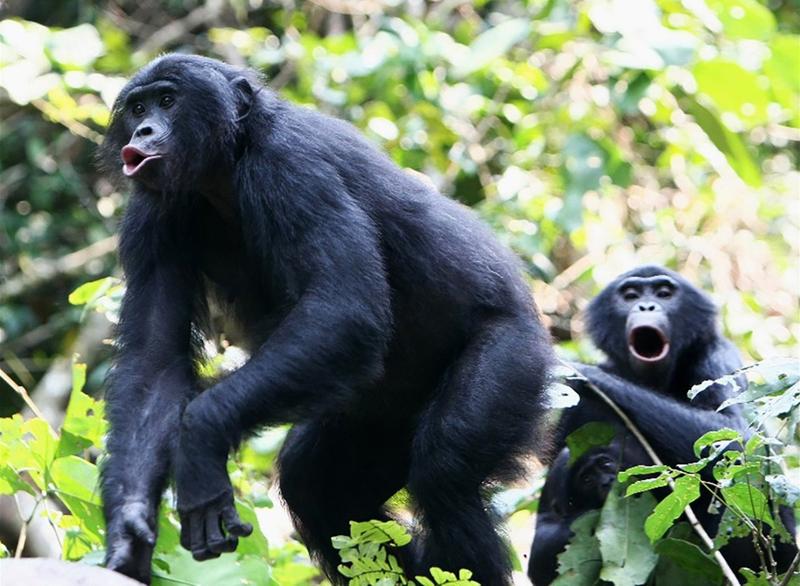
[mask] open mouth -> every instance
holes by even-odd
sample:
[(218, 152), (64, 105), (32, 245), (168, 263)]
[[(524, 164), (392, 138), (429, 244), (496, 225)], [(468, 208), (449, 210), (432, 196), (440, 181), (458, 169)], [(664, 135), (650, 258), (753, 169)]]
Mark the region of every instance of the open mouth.
[(650, 326), (640, 326), (632, 329), (629, 334), (628, 339), (629, 348), (632, 354), (638, 359), (645, 362), (657, 362), (665, 358), (669, 351), (670, 346), (667, 337), (660, 329)]
[(122, 148), (121, 152), (121, 156), (123, 163), (123, 172), (127, 177), (131, 177), (135, 175), (150, 161), (161, 158), (161, 154), (155, 153), (150, 154), (143, 152), (135, 147), (129, 145)]

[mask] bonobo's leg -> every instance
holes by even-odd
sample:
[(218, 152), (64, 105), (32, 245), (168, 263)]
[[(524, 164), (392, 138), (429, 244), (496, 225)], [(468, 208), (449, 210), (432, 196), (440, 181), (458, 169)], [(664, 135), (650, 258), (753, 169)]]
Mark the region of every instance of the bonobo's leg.
[(510, 552), (496, 531), (494, 521), (480, 495), (486, 479), (514, 472), (517, 457), (531, 447), (550, 355), (548, 346), (528, 319), (506, 319), (489, 322), (473, 339), (449, 370), (429, 407), (421, 417), (413, 442), (409, 487), (421, 515), (424, 532), (416, 546), (419, 551), (414, 570), (425, 574), (432, 565), (451, 571), (467, 568), (474, 572), (474, 578), (484, 586), (502, 586), (510, 583), (512, 570)]
[(281, 493), (292, 514), (295, 526), (312, 555), (317, 558), (330, 580), (337, 585), (347, 582), (337, 569), (341, 561), (337, 551), (331, 546), (331, 537), (338, 535), (349, 535), (349, 521), (384, 520), (389, 519), (382, 507), (386, 501), (405, 484), (407, 476), (407, 437), (386, 427), (326, 420), (296, 425), (287, 438), (279, 458), (279, 481)]

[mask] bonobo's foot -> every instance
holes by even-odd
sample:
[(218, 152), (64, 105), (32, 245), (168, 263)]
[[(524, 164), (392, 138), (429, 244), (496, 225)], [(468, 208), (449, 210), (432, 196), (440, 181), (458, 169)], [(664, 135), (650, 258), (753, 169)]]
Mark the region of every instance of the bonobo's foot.
[(151, 580), (151, 562), (156, 540), (155, 523), (155, 512), (143, 501), (134, 500), (128, 502), (117, 510), (113, 512), (107, 524), (107, 538), (106, 567), (148, 585)]

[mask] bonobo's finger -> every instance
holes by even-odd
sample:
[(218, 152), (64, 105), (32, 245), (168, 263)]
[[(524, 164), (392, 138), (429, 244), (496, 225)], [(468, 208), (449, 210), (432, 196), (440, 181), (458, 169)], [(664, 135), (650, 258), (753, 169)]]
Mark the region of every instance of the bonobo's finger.
[(224, 547), (223, 552), (232, 552), (236, 550), (238, 546), (238, 537), (232, 535), (228, 535), (225, 539), (225, 543)]
[(210, 511), (206, 514), (205, 523), (206, 542), (208, 550), (212, 553), (218, 555), (224, 552), (229, 551), (227, 541), (223, 533), (221, 525), (221, 519), (219, 515), (216, 511)]
[(253, 529), (252, 525), (241, 520), (233, 504), (223, 507), (222, 516), (226, 531), (231, 535), (242, 537), (247, 537), (252, 533)]
[(116, 540), (112, 550), (109, 553), (106, 564), (106, 568), (117, 571), (126, 567), (132, 560), (132, 551), (131, 540), (126, 538)]
[(206, 547), (205, 536), (205, 525), (203, 517), (203, 511), (195, 511), (188, 515), (190, 519), (190, 539), (191, 545), (190, 550), (194, 558), (199, 561), (206, 560), (209, 553)]
[(124, 518), (124, 525), (126, 530), (141, 540), (152, 546), (155, 542), (155, 535), (144, 518), (139, 515), (131, 515)]
[(190, 519), (191, 515), (187, 514), (181, 514), (180, 517), (181, 530), (180, 533), (180, 543), (183, 548), (187, 550), (191, 551), (191, 535), (190, 531), (191, 523)]

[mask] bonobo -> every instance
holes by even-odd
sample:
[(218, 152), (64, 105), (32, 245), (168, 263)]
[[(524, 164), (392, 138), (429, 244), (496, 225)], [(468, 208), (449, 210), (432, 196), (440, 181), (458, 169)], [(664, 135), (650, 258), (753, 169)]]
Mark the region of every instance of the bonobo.
[[(579, 371), (620, 407), (644, 435), (664, 462), (673, 465), (694, 461), (693, 443), (701, 436), (710, 431), (726, 427), (744, 431), (746, 426), (737, 406), (715, 411), (729, 395), (727, 387), (716, 383), (689, 401), (687, 393), (693, 385), (731, 373), (742, 365), (733, 344), (720, 333), (716, 324), (716, 310), (709, 297), (677, 274), (659, 266), (643, 266), (622, 275), (612, 282), (590, 303), (587, 313), (588, 331), (594, 343), (606, 356), (606, 361), (598, 366), (576, 365)], [(578, 515), (560, 512), (552, 501), (543, 498), (540, 503), (528, 574), (537, 586), (550, 583), (556, 576), (557, 554), (563, 550), (570, 537), (569, 525)], [(608, 422), (616, 428), (616, 442), (622, 441), (628, 447), (618, 460), (619, 470), (650, 461), (616, 415), (584, 385), (577, 381), (576, 389), (581, 395), (581, 403), (563, 413), (554, 445), (555, 449), (564, 452), (566, 436), (589, 422)], [(555, 459), (543, 488), (543, 496), (561, 490), (572, 473), (560, 453)], [(731, 541), (728, 559), (741, 566), (758, 567), (758, 560), (748, 539)], [(704, 527), (713, 535), (719, 524), (719, 516), (707, 512), (711, 496), (706, 491), (693, 508)], [(596, 500), (570, 494), (562, 497), (571, 501), (578, 512), (598, 508)], [(779, 542), (775, 553), (780, 565), (787, 566), (795, 550), (792, 545)], [(796, 525), (791, 511), (784, 507), (780, 516), (791, 533)]]
[[(149, 580), (158, 502), (170, 473), (174, 473), (183, 544), (200, 561), (237, 548), (237, 538), (252, 531), (237, 515), (225, 461), (245, 433), (261, 426), (293, 423), (278, 462), (280, 488), (301, 536), (333, 582), (341, 583), (331, 536), (348, 532), (348, 520), (386, 519), (385, 501), (405, 485), (415, 500), (422, 530), (402, 562), (411, 574), (435, 565), (449, 569), (470, 568), (484, 586), (507, 584), (511, 570), (508, 553), (482, 497), (485, 483), (517, 473), (519, 459), (531, 446), (552, 352), (517, 262), (468, 209), (436, 193), (429, 185), (398, 168), (348, 124), (281, 100), (250, 72), (198, 56), (170, 55), (154, 60), (134, 76), (118, 96), (101, 155), (111, 175), (132, 180), (133, 194), (121, 226), (120, 255), (127, 281), (117, 339), (118, 353), (107, 396), (111, 427), (102, 485), (108, 529), (108, 566), (143, 581)], [(251, 356), (242, 367), (203, 390), (195, 367), (212, 303), (223, 310)]]
[(570, 464), (570, 449), (564, 446), (550, 464), (548, 475), (540, 496), (536, 520), (536, 526), (528, 573), (535, 585), (548, 584), (557, 577), (557, 556), (562, 552), (572, 536), (571, 525), (582, 514), (602, 507), (619, 471), (634, 465), (651, 463), (635, 438), (629, 434), (618, 434), (608, 445), (592, 448)]

